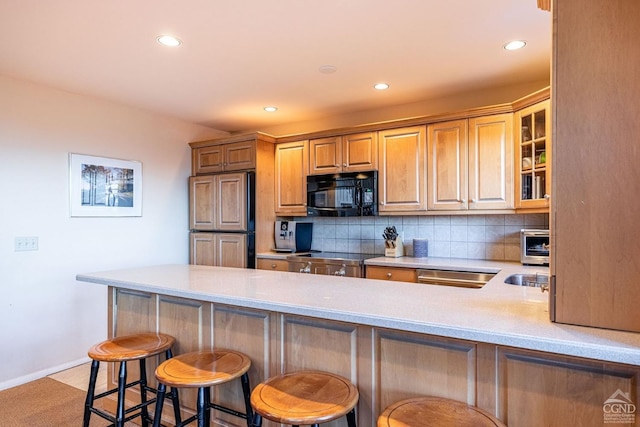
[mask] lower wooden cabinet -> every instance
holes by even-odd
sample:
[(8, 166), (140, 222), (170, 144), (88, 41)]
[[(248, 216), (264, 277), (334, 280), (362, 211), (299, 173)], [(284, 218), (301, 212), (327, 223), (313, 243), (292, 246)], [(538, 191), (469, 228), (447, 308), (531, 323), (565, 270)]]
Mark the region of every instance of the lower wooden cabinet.
[(371, 279), (375, 279), (397, 281), (417, 283), (417, 274), (416, 269), (412, 268), (390, 267), (366, 266), (366, 278)]
[(243, 234), (195, 232), (190, 234), (190, 264), (201, 265), (230, 267), (247, 268), (247, 236)]
[[(625, 417), (635, 418), (635, 406), (640, 396), (640, 366), (623, 365), (438, 336), (232, 306), (154, 294), (109, 288), (110, 313), (109, 336), (154, 330), (175, 335), (177, 353), (216, 346), (241, 351), (251, 357), (250, 382), (254, 385), (273, 375), (300, 369), (319, 369), (331, 371), (350, 379), (359, 388), (360, 398), (357, 409), (358, 426), (375, 427), (377, 416), (389, 405), (399, 400), (420, 395), (429, 395), (450, 398), (480, 407), (496, 416), (511, 427), (567, 426), (598, 427)], [(241, 411), (243, 403), (238, 384), (229, 384), (216, 389), (217, 399)], [(185, 414), (194, 412), (195, 393), (183, 392)], [(237, 420), (225, 414), (216, 413), (215, 425), (240, 425)], [(117, 369), (109, 367), (109, 386), (117, 383)], [(608, 399), (630, 400), (631, 406), (607, 404)], [(343, 418), (323, 425), (330, 427), (347, 426)], [(171, 421), (172, 410), (164, 412), (166, 421)], [(638, 425), (638, 421), (614, 424), (619, 425)], [(265, 420), (264, 425), (270, 427), (278, 425)]]

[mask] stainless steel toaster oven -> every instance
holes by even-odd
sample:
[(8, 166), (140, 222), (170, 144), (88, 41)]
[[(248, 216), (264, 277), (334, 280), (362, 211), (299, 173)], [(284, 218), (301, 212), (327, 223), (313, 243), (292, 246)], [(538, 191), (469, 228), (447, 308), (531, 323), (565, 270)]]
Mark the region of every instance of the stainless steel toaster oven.
[(549, 265), (549, 254), (550, 250), (549, 237), (549, 230), (541, 229), (536, 230), (532, 229), (521, 229), (521, 264), (542, 265)]

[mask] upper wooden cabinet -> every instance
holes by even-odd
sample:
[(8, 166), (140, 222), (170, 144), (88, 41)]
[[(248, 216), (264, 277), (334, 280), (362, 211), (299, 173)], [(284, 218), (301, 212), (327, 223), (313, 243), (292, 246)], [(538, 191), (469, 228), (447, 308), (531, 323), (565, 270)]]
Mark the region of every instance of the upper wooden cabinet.
[(428, 128), (428, 167), (429, 185), (427, 206), (429, 210), (489, 210), (513, 208), (513, 187), (512, 114), (500, 114), (491, 116), (431, 124)]
[(550, 101), (546, 100), (515, 112), (517, 130), (516, 141), (516, 207), (520, 209), (537, 209), (548, 210), (551, 193), (551, 130)]
[(189, 181), (190, 189), (190, 230), (216, 230), (243, 231), (247, 229), (247, 173), (231, 173), (229, 174), (207, 175), (191, 177)]
[(355, 134), (315, 139), (309, 140), (309, 153), (310, 175), (349, 172), (377, 170), (378, 158), (377, 135), (374, 131)]
[[(257, 132), (230, 136), (221, 139), (193, 142), (189, 144), (192, 150), (192, 176), (189, 183), (190, 199), (189, 228), (193, 230), (246, 230), (246, 211), (250, 208), (255, 209), (255, 247), (257, 252), (265, 252), (273, 247), (274, 235), (273, 224), (276, 218), (273, 206), (274, 195), (275, 145), (275, 138), (264, 133)], [(224, 171), (241, 171), (255, 171), (255, 191), (251, 192), (251, 200), (241, 195), (240, 188), (246, 188), (248, 184), (241, 182), (248, 175), (236, 173), (220, 173)], [(247, 265), (254, 264), (253, 260), (248, 260)]]
[(225, 143), (192, 149), (192, 166), (194, 175), (230, 171), (254, 169), (256, 165), (255, 161), (256, 155), (256, 141), (253, 140), (230, 143)]
[(384, 213), (414, 211), (426, 211), (426, 126), (413, 126), (381, 131), (378, 134), (380, 164), (379, 169), (379, 182), (378, 186), (379, 206), (379, 212)]
[(429, 182), (428, 201), (427, 205), (429, 210), (464, 210), (468, 208), (468, 188), (467, 183), (468, 153), (468, 143), (467, 120), (453, 121), (433, 124), (428, 126), (428, 168)]
[(286, 215), (306, 216), (306, 178), (308, 174), (308, 152), (309, 142), (306, 140), (280, 144), (276, 145), (275, 162), (275, 210), (277, 214)]
[(513, 193), (513, 119), (512, 114), (500, 114), (490, 116), (473, 118), (469, 119), (468, 168), (469, 209), (485, 210), (510, 209), (514, 208)]

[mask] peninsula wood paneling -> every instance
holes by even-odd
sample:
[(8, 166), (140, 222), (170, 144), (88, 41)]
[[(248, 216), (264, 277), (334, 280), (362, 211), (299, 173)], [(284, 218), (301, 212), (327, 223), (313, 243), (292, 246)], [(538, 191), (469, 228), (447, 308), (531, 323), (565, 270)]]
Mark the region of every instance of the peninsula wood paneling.
[[(357, 408), (358, 426), (374, 427), (378, 416), (385, 407), (401, 399), (423, 395), (431, 395), (455, 399), (487, 410), (511, 427), (565, 426), (600, 427), (604, 424), (604, 401), (616, 395), (635, 404), (640, 396), (640, 366), (623, 365), (429, 335), (252, 309), (124, 290), (115, 292), (111, 287), (110, 304), (113, 322), (110, 336), (115, 331), (137, 332), (156, 330), (175, 335), (179, 352), (214, 346), (241, 351), (251, 357), (250, 381), (254, 386), (268, 377), (284, 372), (306, 369), (326, 370), (347, 377), (358, 387), (360, 398)], [(227, 384), (214, 391), (214, 398), (239, 410), (244, 410), (239, 384)], [(213, 425), (241, 426), (243, 421), (217, 413)], [(186, 389), (182, 394), (185, 414), (193, 412), (195, 395)], [(345, 419), (341, 418), (325, 425), (346, 427)], [(116, 380), (110, 367), (109, 383), (112, 387)], [(171, 423), (171, 409), (166, 410), (163, 417)], [(619, 424), (640, 426), (640, 417), (635, 416), (635, 423)], [(265, 420), (264, 427), (277, 427), (276, 423)], [(104, 406), (114, 409), (115, 403), (110, 399)], [(131, 371), (137, 375), (137, 367), (131, 364)], [(131, 400), (136, 401), (135, 393), (130, 393)]]
[[(286, 315), (281, 315), (280, 326), (280, 343), (282, 350), (279, 363), (283, 372), (290, 372), (300, 370), (319, 370), (331, 372), (349, 379), (357, 386), (358, 368), (358, 353), (357, 326), (352, 324)], [(341, 418), (322, 425), (328, 427), (347, 426), (346, 417)]]
[[(176, 355), (211, 347), (211, 319), (209, 314), (211, 310), (211, 304), (206, 302), (159, 295), (158, 300), (158, 330), (173, 336), (177, 339), (172, 352)], [(196, 408), (197, 389), (180, 389), (181, 404), (186, 408)], [(172, 414), (173, 410), (168, 401), (166, 414)], [(193, 413), (187, 410), (184, 412), (189, 416)], [(155, 366), (149, 372), (154, 372)]]
[[(568, 426), (596, 427), (605, 425), (605, 401), (619, 392), (628, 394), (633, 402), (637, 402), (639, 369), (630, 367), (586, 361), (522, 350), (498, 348), (498, 406), (499, 418), (511, 427)], [(614, 425), (640, 425), (640, 419), (635, 423), (623, 423)]]
[(554, 3), (554, 44), (552, 90), (553, 168), (553, 194), (551, 200), (551, 274), (555, 276), (555, 314), (558, 322), (640, 332), (640, 287), (637, 282), (640, 275), (640, 230), (638, 219), (640, 208), (640, 188), (638, 136), (640, 132), (640, 85), (638, 81), (640, 54), (637, 43), (640, 38), (640, 2), (627, 0), (595, 1), (563, 0)]
[(399, 400), (422, 395), (428, 395), (449, 398), (475, 405), (476, 401), (476, 347), (474, 343), (425, 335), (379, 330), (374, 335), (374, 382), (377, 386), (376, 398), (377, 402), (377, 413), (381, 413), (385, 407)]
[[(272, 315), (266, 312), (235, 307), (215, 305), (212, 312), (213, 326), (213, 347), (237, 350), (247, 355), (251, 360), (251, 367), (249, 371), (250, 385), (253, 387), (273, 374), (273, 368), (270, 364), (270, 360), (274, 360), (273, 356), (272, 339), (274, 334), (272, 328)], [(241, 412), (245, 411), (239, 378), (229, 383), (222, 384), (214, 388), (211, 395), (213, 400)], [(218, 420), (223, 420), (231, 425), (238, 424), (238, 418), (230, 415), (217, 412), (216, 416)]]

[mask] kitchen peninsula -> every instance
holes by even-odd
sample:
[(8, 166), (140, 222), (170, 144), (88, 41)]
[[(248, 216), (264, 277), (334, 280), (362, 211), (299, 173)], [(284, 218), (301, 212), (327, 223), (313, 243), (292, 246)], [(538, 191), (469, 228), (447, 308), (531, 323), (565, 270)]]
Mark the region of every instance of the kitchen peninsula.
[[(630, 395), (634, 403), (640, 394), (640, 334), (556, 324), (549, 321), (548, 296), (538, 289), (508, 285), (503, 282), (509, 274), (547, 270), (517, 264), (462, 260), (461, 268), (498, 272), (481, 290), (271, 271), (188, 265), (167, 265), (77, 275), (77, 280), (109, 286), (109, 336), (157, 330), (177, 337), (176, 354), (213, 346), (237, 349), (249, 355), (253, 363), (250, 372), (252, 385), (279, 372), (301, 369), (324, 369), (352, 379), (359, 389), (358, 425), (374, 426), (377, 415), (391, 402), (426, 393), (456, 399), (486, 409), (511, 426), (569, 425), (602, 426), (604, 401), (619, 390)], [(241, 408), (240, 397), (224, 388), (218, 396)], [(456, 262), (448, 259), (449, 269)], [(193, 404), (187, 395), (187, 407)], [(339, 420), (329, 425), (342, 425)]]

